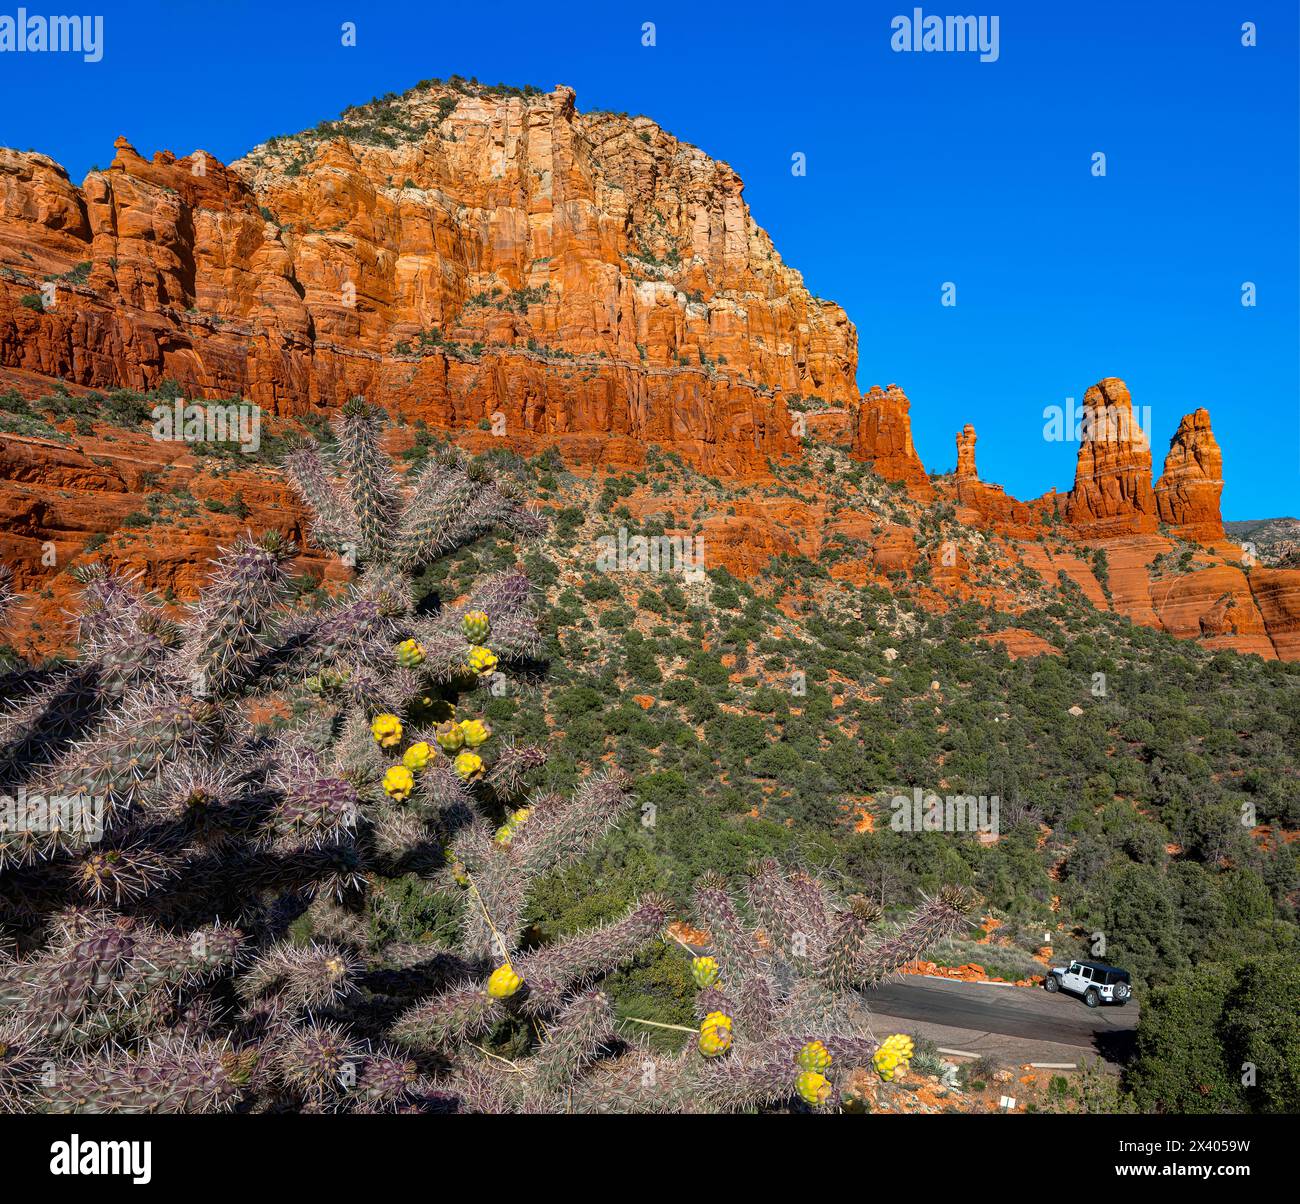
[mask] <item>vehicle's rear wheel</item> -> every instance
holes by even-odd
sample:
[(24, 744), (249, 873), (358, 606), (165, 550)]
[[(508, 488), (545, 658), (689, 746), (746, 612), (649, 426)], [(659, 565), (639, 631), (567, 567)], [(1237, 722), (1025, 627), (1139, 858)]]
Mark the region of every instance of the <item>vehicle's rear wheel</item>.
[(1056, 993), (1060, 988), (1059, 981), (1055, 975), (1050, 974), (1045, 978), (1044, 986), (1045, 990), (1050, 993)]
[(1084, 999), (1087, 1006), (1091, 1008), (1095, 1008), (1099, 1005), (1100, 999), (1099, 994), (1095, 988), (1089, 988), (1085, 994)]

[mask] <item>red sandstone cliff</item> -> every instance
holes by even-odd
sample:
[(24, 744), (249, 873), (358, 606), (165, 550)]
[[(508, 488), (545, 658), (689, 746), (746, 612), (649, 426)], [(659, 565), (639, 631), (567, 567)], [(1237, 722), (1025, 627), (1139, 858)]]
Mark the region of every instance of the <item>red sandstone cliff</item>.
[[(855, 401), (856, 332), (839, 306), (812, 297), (749, 214), (736, 173), (643, 118), (577, 113), (571, 89), (531, 97), (464, 94), (439, 84), (309, 134), (274, 140), (227, 168), (205, 153), (145, 160), (121, 138), (112, 164), (77, 187), (45, 156), (0, 151), (0, 365), (92, 387), (151, 387), (170, 377), (196, 397), (240, 396), (277, 415), (337, 404), (354, 393), (441, 427), (464, 428), (502, 412), (510, 433), (542, 443), (599, 438), (634, 463), (646, 444), (659, 443), (714, 471), (740, 476), (797, 447), (780, 392)], [(66, 275), (45, 311), (19, 304), (50, 276)]]
[[(1061, 500), (1053, 492), (1027, 504), (1010, 497), (998, 486), (979, 480), (975, 457), (976, 433), (968, 423), (957, 436), (958, 463), (952, 486), (961, 518), (1015, 541), (1020, 561), (1051, 577), (1063, 566), (1059, 559), (1038, 563), (1042, 552), (1028, 541), (1041, 536), (1044, 520), (1064, 501), (1063, 512), (1077, 539), (1107, 554), (1109, 599), (1094, 589), (1093, 568), (1083, 563), (1067, 571), (1097, 605), (1109, 606), (1137, 622), (1220, 647), (1287, 659), (1300, 657), (1300, 572), (1246, 567), (1236, 546), (1226, 541), (1218, 504), (1222, 488), (1222, 457), (1204, 408), (1185, 416), (1173, 438), (1162, 478), (1152, 487), (1148, 440), (1134, 419), (1129, 391), (1121, 379), (1108, 378), (1087, 390), (1074, 489)], [(1210, 551), (1192, 554), (1178, 540), (1208, 545)], [(1162, 523), (1168, 535), (1156, 533)]]

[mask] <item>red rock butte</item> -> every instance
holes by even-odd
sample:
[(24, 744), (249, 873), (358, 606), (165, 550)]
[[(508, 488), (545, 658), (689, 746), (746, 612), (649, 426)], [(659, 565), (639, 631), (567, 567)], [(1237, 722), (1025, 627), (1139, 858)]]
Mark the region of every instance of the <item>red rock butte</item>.
[[(1300, 658), (1300, 571), (1243, 565), (1241, 547), (1226, 540), (1219, 505), (1223, 484), (1222, 457), (1205, 407), (1183, 417), (1172, 439), (1161, 478), (1152, 485), (1152, 460), (1148, 437), (1137, 424), (1128, 387), (1119, 378), (1105, 378), (1085, 393), (1074, 488), (1064, 496), (1052, 492), (1025, 504), (979, 479), (975, 461), (976, 432), (968, 423), (957, 436), (958, 464), (953, 486), (967, 520), (1027, 540), (1044, 514), (1062, 514), (1081, 545), (1107, 553), (1109, 597), (1101, 602), (1140, 623), (1218, 646), (1289, 660)], [(1176, 568), (1161, 564), (1172, 555), (1187, 561)], [(1066, 569), (1089, 594), (1090, 581)], [(1030, 544), (1020, 544), (1025, 557), (1036, 555)]]
[[(0, 232), (13, 278), (0, 295), (0, 358), (6, 367), (86, 386), (149, 388), (171, 378), (193, 397), (241, 397), (274, 414), (301, 414), (360, 394), (403, 415), (457, 430), (500, 412), (513, 437), (568, 447), (576, 458), (634, 465), (653, 442), (711, 471), (741, 476), (798, 447), (781, 394), (855, 400), (856, 332), (841, 307), (813, 297), (750, 216), (737, 174), (643, 118), (577, 113), (570, 88), (535, 97), (462, 96), (439, 121), (441, 88), (410, 95), (406, 118), (431, 122), (427, 138), (394, 146), (309, 135), (273, 140), (227, 168), (206, 152), (144, 159), (122, 138), (108, 170), (91, 172), (79, 188), (45, 155), (0, 151)], [(65, 275), (79, 263), (89, 271), (59, 284), (58, 302), (41, 314), (17, 302), (44, 274)]]

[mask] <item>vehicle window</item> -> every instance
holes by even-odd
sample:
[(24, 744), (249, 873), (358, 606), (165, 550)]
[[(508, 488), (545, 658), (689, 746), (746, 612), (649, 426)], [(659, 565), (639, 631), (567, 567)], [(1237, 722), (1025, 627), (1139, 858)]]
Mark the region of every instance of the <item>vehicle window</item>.
[(1079, 972), (1082, 977), (1086, 980), (1091, 980), (1093, 976), (1093, 973), (1090, 967), (1082, 967), (1081, 965)]
[(1080, 972), (1080, 967), (1078, 963), (1074, 963), (1072, 962), (1069, 967), (1068, 973), (1076, 974)]

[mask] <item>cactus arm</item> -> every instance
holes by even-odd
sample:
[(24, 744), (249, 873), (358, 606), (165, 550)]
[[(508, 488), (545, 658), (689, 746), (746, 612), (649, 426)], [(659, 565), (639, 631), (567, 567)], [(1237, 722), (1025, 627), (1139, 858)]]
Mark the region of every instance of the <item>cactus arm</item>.
[(350, 497), (352, 512), (355, 516), (359, 546), (357, 550), (358, 559), (385, 561), (388, 557), (399, 508), (399, 490), (391, 461), (380, 446), (382, 420), (357, 397), (344, 406), (334, 426), (338, 439), (337, 462)]
[(529, 987), (521, 1006), (529, 1014), (538, 1015), (553, 1011), (561, 1006), (566, 993), (629, 960), (648, 943), (660, 935), (671, 913), (671, 904), (664, 898), (650, 894), (637, 902), (622, 919), (566, 939), (514, 960), (515, 969)]
[(285, 460), (284, 467), (291, 484), (310, 512), (310, 540), (318, 547), (337, 552), (359, 541), (356, 517), (349, 502), (339, 492), (332, 481), (318, 449), (314, 446), (307, 446), (292, 453)]

